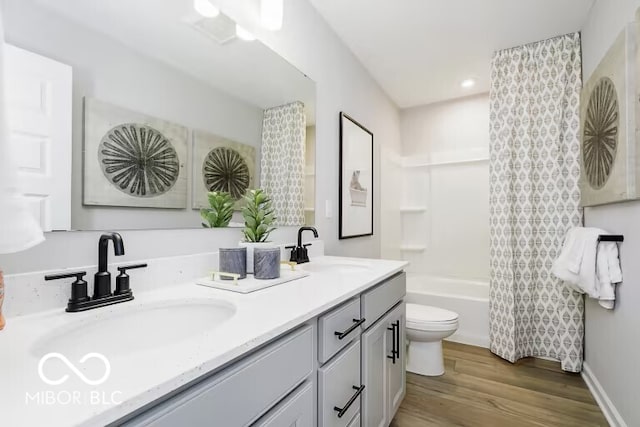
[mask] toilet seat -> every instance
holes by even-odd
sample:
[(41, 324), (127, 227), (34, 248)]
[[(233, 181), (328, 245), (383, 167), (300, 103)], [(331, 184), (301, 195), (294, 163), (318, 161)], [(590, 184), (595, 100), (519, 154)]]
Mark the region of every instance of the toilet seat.
[(406, 327), (412, 329), (426, 331), (444, 331), (453, 329), (457, 329), (458, 323), (458, 314), (454, 312), (436, 307), (428, 306), (417, 304), (406, 304)]

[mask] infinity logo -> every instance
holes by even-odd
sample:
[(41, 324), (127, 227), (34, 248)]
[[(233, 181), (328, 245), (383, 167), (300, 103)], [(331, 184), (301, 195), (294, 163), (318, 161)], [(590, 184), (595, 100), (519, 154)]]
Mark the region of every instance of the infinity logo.
[(56, 380), (52, 380), (46, 377), (44, 373), (44, 366), (47, 361), (51, 359), (58, 359), (64, 363), (73, 373), (85, 383), (92, 386), (101, 385), (109, 378), (111, 371), (111, 367), (110, 363), (106, 357), (99, 353), (89, 353), (82, 357), (78, 363), (83, 364), (88, 360), (93, 359), (97, 359), (103, 362), (105, 366), (105, 372), (103, 376), (95, 381), (88, 378), (73, 364), (63, 355), (59, 353), (49, 353), (42, 357), (38, 365), (38, 373), (40, 377), (46, 384), (53, 385), (61, 385), (69, 379), (69, 375), (64, 375), (60, 378)]

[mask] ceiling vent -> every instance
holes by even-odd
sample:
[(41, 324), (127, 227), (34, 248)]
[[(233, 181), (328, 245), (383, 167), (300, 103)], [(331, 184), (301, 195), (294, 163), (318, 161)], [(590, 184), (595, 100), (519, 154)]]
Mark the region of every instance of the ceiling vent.
[(195, 17), (197, 18), (186, 20), (191, 26), (215, 41), (221, 45), (226, 44), (236, 39), (236, 25), (234, 21), (222, 13), (215, 18), (211, 18)]

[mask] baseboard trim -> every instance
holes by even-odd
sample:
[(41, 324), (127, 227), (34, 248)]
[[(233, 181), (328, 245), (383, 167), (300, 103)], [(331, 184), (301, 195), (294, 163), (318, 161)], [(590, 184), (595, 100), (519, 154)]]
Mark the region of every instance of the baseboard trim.
[(586, 362), (584, 362), (581, 374), (582, 377), (608, 422), (613, 427), (628, 427), (625, 421), (617, 410), (600, 383)]
[(489, 339), (488, 337), (469, 335), (463, 335), (456, 333), (455, 334), (445, 339), (445, 340), (462, 344), (470, 345), (489, 349)]

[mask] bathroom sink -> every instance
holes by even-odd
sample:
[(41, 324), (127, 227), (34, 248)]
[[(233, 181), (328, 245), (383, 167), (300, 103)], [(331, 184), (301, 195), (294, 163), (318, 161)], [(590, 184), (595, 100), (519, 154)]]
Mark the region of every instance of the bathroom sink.
[(310, 263), (306, 263), (299, 266), (304, 271), (320, 273), (338, 273), (342, 274), (353, 273), (358, 273), (365, 272), (370, 270), (370, 266), (365, 263), (346, 261), (311, 261)]
[(37, 357), (53, 352), (63, 353), (68, 357), (80, 357), (88, 353), (100, 353), (110, 358), (126, 357), (133, 352), (155, 350), (195, 338), (203, 337), (209, 332), (218, 328), (235, 314), (236, 308), (234, 304), (219, 299), (201, 299), (167, 300), (150, 303), (132, 303), (128, 305), (115, 306), (92, 312), (93, 316), (81, 322), (73, 322), (73, 326), (56, 329), (38, 341), (33, 350)]

